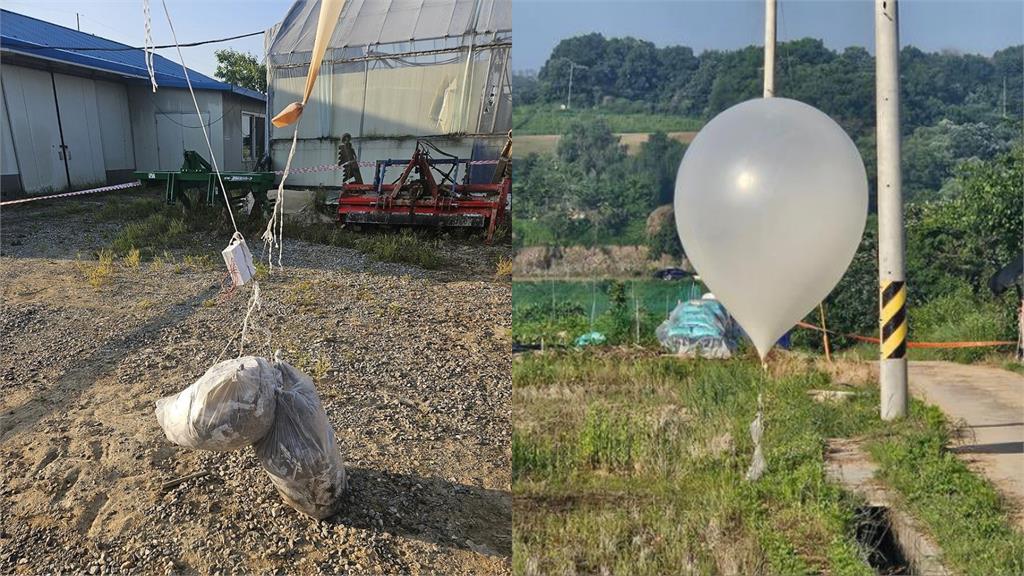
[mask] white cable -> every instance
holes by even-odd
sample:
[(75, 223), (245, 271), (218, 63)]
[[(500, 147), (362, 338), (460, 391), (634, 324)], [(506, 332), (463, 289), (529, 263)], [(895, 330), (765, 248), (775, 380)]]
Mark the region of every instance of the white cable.
[(144, 24), (145, 29), (144, 50), (144, 57), (148, 73), (151, 81), (153, 94), (156, 93), (158, 86), (155, 78), (154, 57), (154, 43), (152, 37), (152, 33), (151, 16), (149, 0), (143, 0)]
[[(177, 40), (176, 34), (165, 0), (161, 0), (165, 14), (182, 67), (184, 76), (191, 95), (204, 137), (209, 151), (212, 164), (217, 177), (233, 229), (238, 236), (242, 236), (237, 226), (229, 198), (226, 191), (208, 133), (206, 126), (203, 122), (202, 113), (189, 78), (188, 69), (185, 63), (183, 55)], [(239, 345), (239, 357), (241, 357), (244, 351), (245, 340), (249, 325), (250, 318), (253, 312), (262, 309), (259, 282), (254, 280), (252, 292), (242, 326)], [(268, 345), (270, 339), (268, 330)]]
[[(262, 238), (267, 249), (268, 263), (272, 270), (273, 264), (273, 247), (278, 246), (278, 268), (282, 267), (281, 255), (283, 251), (283, 233), (284, 185), (289, 174), (291, 165), (297, 146), (298, 123), (296, 122), (291, 146), (278, 188), (272, 215), (264, 232)], [(275, 233), (275, 224), (279, 229)]]
[(185, 64), (184, 58), (177, 41), (176, 34), (165, 0), (161, 0), (168, 24), (172, 33), (172, 38), (175, 44), (183, 70), (184, 76), (194, 104), (211, 158), (212, 164), (225, 201), (225, 205), (233, 227), (236, 233), (239, 233), (231, 205), (222, 180), (218, 165), (206, 127), (203, 121), (202, 113), (189, 78), (188, 69)]
[(240, 337), (238, 357), (243, 355), (246, 336), (251, 315), (255, 311), (261, 310), (262, 306), (260, 295), (260, 288), (258, 282), (254, 282), (251, 296), (247, 307), (246, 314), (244, 318)]

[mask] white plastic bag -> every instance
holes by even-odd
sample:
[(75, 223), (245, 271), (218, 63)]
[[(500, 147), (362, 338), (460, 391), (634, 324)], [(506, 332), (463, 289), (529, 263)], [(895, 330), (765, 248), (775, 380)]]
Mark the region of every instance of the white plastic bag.
[(346, 488), (346, 477), (341, 455), (338, 449), (334, 431), (329, 422), (310, 378), (285, 362), (276, 362), (274, 366), (280, 371), (282, 379), (278, 389), (274, 423), (263, 439), (254, 445), (258, 457), (283, 499), (295, 509), (315, 518), (321, 519), (336, 514), (341, 503), (341, 497)]
[(270, 362), (263, 358), (250, 356), (224, 361), (212, 367), (197, 381), (176, 395), (159, 399), (156, 404), (156, 417), (168, 440), (180, 446), (217, 451), (235, 450), (254, 443), (264, 436), (273, 424), (276, 404), (275, 391), (281, 384), (281, 374)]

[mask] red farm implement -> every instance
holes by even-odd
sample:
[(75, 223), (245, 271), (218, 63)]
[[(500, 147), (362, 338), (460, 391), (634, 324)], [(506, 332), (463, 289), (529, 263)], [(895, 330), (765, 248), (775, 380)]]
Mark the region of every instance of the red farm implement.
[[(471, 160), (454, 157), (426, 141), (418, 141), (411, 160), (380, 160), (375, 163), (373, 184), (364, 184), (358, 170), (346, 170), (345, 182), (338, 203), (338, 218), (341, 223), (417, 226), (480, 228), (485, 230), (487, 243), (492, 240), (496, 226), (505, 218), (511, 185), (510, 166), (511, 138), (496, 162), (494, 174), (490, 183), (470, 183)], [(393, 166), (402, 168), (400, 175), (387, 184), (387, 169)], [(355, 163), (350, 157), (342, 160)]]

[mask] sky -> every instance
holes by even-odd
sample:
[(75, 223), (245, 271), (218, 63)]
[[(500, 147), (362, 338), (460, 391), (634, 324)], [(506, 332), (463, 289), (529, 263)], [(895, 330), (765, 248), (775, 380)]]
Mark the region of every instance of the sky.
[[(678, 44), (694, 47), (698, 52), (707, 49), (731, 49), (763, 42), (763, 1), (751, 0), (513, 0), (513, 70), (539, 69), (560, 39), (597, 30), (607, 36), (634, 36), (652, 41), (659, 46)], [(901, 0), (901, 42), (931, 51), (948, 49), (988, 55), (1009, 45), (1024, 43), (1024, 3), (1019, 0)], [(873, 51), (873, 13), (871, 0), (778, 0), (778, 40), (809, 36), (822, 38), (828, 47), (839, 49), (858, 44)], [(293, 0), (166, 0), (181, 43), (265, 30), (283, 18)], [(144, 39), (142, 0), (3, 0), (4, 8), (73, 28), (79, 12), (82, 31), (139, 47)], [(263, 37), (258, 36), (224, 43), (183, 49), (187, 65), (212, 77), (216, 67), (214, 51), (225, 46), (263, 56)], [(151, 0), (154, 43), (171, 44), (172, 40), (160, 0)], [(160, 51), (162, 55), (178, 62), (174, 49)]]
[[(601, 32), (607, 37), (632, 36), (654, 42), (657, 46), (686, 45), (698, 52), (708, 49), (732, 49), (752, 45), (762, 45), (764, 36), (764, 2), (760, 0), (513, 0), (513, 48), (512, 65), (514, 70), (539, 70), (560, 39), (591, 32)], [(913, 45), (927, 51), (951, 50), (988, 55), (1007, 46), (1024, 43), (1024, 3), (1019, 0), (900, 0), (900, 45)], [(809, 37), (821, 38), (829, 48), (839, 49), (854, 45), (863, 46), (874, 52), (873, 2), (869, 0), (778, 0), (777, 33), (779, 41)]]
[[(292, 0), (167, 0), (167, 5), (180, 43), (225, 37), (265, 30), (281, 20), (292, 4)], [(142, 46), (145, 38), (142, 0), (3, 0), (2, 4), (5, 9), (72, 28), (76, 28), (76, 12), (80, 14), (81, 31), (93, 34), (133, 46)], [(212, 77), (216, 68), (215, 50), (227, 47), (252, 53), (262, 60), (264, 49), (262, 35), (223, 43), (181, 49), (189, 67)], [(174, 44), (160, 0), (150, 0), (154, 44)], [(179, 62), (175, 49), (157, 51), (174, 62)]]

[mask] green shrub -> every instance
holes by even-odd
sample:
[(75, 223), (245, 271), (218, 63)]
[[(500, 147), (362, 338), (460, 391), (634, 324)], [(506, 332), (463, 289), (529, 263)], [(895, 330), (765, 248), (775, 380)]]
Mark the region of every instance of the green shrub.
[[(1016, 338), (1014, 307), (987, 295), (977, 297), (964, 282), (948, 293), (935, 298), (923, 305), (909, 310), (909, 328), (912, 341), (942, 342), (1012, 340)], [(967, 363), (977, 361), (990, 353), (991, 348), (963, 348), (959, 349), (920, 349), (912, 351), (913, 357), (944, 359)], [(1014, 294), (1006, 296), (1003, 300), (1012, 301)]]
[(409, 264), (427, 269), (436, 269), (442, 266), (445, 260), (440, 252), (441, 248), (439, 241), (426, 239), (409, 230), (404, 230), (398, 234), (375, 234), (360, 238), (358, 244), (360, 249), (378, 261)]

